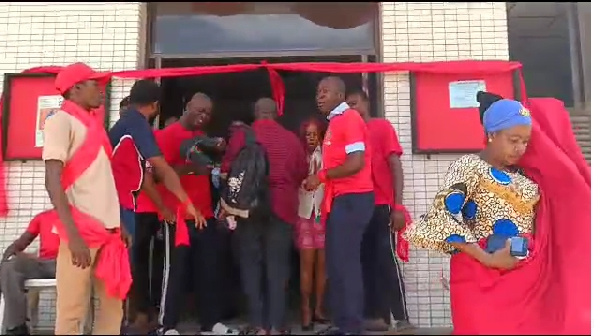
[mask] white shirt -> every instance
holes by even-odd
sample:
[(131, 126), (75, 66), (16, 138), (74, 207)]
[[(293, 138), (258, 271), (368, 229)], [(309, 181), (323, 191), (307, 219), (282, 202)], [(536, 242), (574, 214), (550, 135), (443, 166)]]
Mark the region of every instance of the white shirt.
[[(299, 207), (298, 216), (304, 219), (310, 219), (314, 211), (315, 217), (320, 216), (320, 211), (321, 205), (324, 195), (324, 186), (322, 183), (318, 188), (312, 191), (308, 191), (302, 188), (299, 191)], [(322, 167), (322, 154), (321, 147), (317, 147), (307, 159), (309, 160), (309, 175), (316, 174)]]

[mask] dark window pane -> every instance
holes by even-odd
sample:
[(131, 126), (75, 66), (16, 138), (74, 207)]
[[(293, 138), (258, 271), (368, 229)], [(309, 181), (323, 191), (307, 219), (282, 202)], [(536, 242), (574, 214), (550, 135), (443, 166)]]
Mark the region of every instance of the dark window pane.
[(571, 70), (571, 63), (569, 31), (566, 9), (563, 3), (549, 2), (513, 2), (507, 4), (508, 12), (508, 27), (510, 59), (522, 62), (524, 69), (524, 74), (528, 95), (532, 97), (555, 97), (561, 100), (568, 106), (573, 106), (573, 86)]
[(161, 54), (192, 54), (226, 52), (275, 51), (355, 50), (374, 50), (374, 19), (377, 14), (377, 6), (367, 3), (313, 3), (311, 8), (306, 3), (215, 3), (177, 3), (156, 3), (156, 16), (154, 24), (154, 41), (153, 52)]

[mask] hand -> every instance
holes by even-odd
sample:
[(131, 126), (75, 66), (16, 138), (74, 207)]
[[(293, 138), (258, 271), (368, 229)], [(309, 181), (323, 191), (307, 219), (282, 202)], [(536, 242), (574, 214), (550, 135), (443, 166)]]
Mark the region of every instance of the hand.
[(221, 151), (225, 150), (226, 146), (226, 144), (225, 139), (224, 139), (220, 137), (216, 139), (217, 141), (216, 148), (220, 151)]
[(485, 263), (486, 266), (503, 270), (510, 270), (515, 268), (519, 261), (517, 258), (513, 257), (510, 253), (510, 239), (507, 239), (505, 247), (489, 255)]
[(77, 267), (84, 269), (91, 266), (91, 256), (90, 251), (88, 247), (83, 240), (79, 233), (73, 233), (68, 236), (69, 240), (68, 247), (71, 252), (72, 258), (72, 264)]
[(176, 221), (176, 216), (169, 208), (165, 207), (164, 207), (159, 210), (159, 212), (160, 214), (166, 222), (170, 224), (174, 224)]
[(131, 235), (127, 230), (123, 224), (124, 223), (121, 223), (120, 232), (120, 237), (123, 242), (126, 246), (127, 247), (131, 247), (132, 245), (133, 240)]
[(404, 228), (406, 224), (406, 220), (404, 212), (399, 210), (393, 210), (391, 214), (391, 229), (396, 232), (400, 231)]
[(186, 209), (187, 213), (193, 216), (194, 218), (195, 223), (195, 227), (198, 229), (202, 229), (207, 226), (207, 224), (206, 220), (202, 215), (201, 213), (197, 211), (194, 205), (191, 202), (187, 205)]
[(310, 175), (303, 181), (302, 186), (305, 190), (310, 191), (317, 189), (321, 182), (317, 176), (318, 175)]
[(5, 250), (3, 254), (2, 259), (1, 261), (4, 262), (11, 258), (15, 253), (14, 245), (11, 245)]

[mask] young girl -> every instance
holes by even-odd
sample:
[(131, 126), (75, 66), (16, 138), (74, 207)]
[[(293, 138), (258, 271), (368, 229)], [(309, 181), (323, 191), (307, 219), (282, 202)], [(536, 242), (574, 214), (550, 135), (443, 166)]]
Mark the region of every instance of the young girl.
[[(299, 220), (296, 227), (296, 243), (300, 253), (301, 294), (302, 298), (302, 329), (306, 331), (311, 330), (314, 322), (321, 323), (325, 322), (323, 311), (323, 303), (326, 281), (324, 244), (325, 246), (325, 223), (320, 222), (320, 208), (324, 193), (323, 185), (313, 191), (308, 191), (301, 188), (299, 194)], [(307, 151), (307, 159), (309, 163), (309, 176), (319, 171), (322, 167), (322, 153), (321, 148), (326, 126), (317, 119), (311, 118), (301, 126), (301, 135), (305, 143)], [(313, 293), (313, 282), (314, 284), (315, 303), (314, 316), (311, 307), (311, 297)]]

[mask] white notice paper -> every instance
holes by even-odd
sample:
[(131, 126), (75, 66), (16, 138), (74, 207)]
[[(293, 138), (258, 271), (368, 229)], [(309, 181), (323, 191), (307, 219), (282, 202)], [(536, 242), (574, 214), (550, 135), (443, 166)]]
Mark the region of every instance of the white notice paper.
[(486, 86), (485, 81), (481, 80), (472, 80), (468, 81), (457, 81), (449, 83), (450, 108), (454, 109), (465, 108), (474, 108), (479, 107), (479, 103), (477, 102), (476, 97), (478, 91), (486, 91)]
[(43, 147), (44, 143), (44, 127), (46, 118), (51, 115), (55, 113), (61, 106), (64, 98), (59, 95), (55, 95), (51, 96), (41, 96), (38, 98), (37, 111), (36, 121), (35, 138), (35, 147)]

